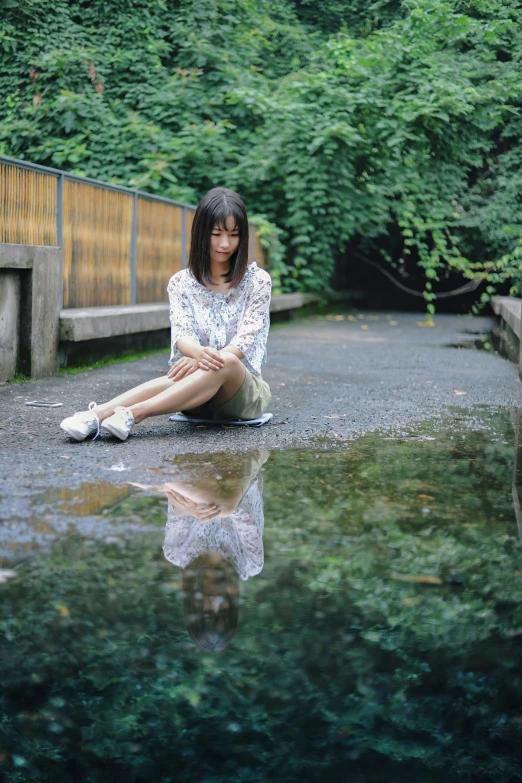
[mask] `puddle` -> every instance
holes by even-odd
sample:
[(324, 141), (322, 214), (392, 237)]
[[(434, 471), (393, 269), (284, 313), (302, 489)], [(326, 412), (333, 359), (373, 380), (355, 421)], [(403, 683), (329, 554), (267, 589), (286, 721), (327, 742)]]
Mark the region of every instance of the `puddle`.
[(10, 781), (164, 782), (303, 781), (351, 780), (357, 783), (520, 780), (519, 752), (522, 723), (522, 554), (517, 523), (522, 531), (522, 440), (518, 415), (484, 414), (472, 430), (454, 420), (450, 426), (421, 427), (415, 436), (386, 440), (375, 435), (348, 443), (343, 451), (295, 451), (172, 458), (166, 465), (170, 475), (151, 485), (89, 485), (40, 497), (36, 507), (56, 534), (46, 546), (35, 544), (30, 558), (14, 567), (5, 559), (6, 578), (0, 581), (1, 687), (0, 778)]
[[(501, 353), (501, 342), (498, 334), (494, 333), (488, 334), (478, 334), (472, 339), (466, 339), (456, 343), (447, 344), (443, 347), (462, 349), (485, 351), (487, 352), (496, 354)], [(470, 338), (472, 337), (473, 333), (468, 332)]]

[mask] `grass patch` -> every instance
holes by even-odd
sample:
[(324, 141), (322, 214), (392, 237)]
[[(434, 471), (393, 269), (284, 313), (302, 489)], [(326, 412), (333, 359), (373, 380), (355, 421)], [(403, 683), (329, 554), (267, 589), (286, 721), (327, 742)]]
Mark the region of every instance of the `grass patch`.
[(13, 377), (15, 378), (8, 379), (5, 383), (10, 385), (13, 384), (22, 384), (34, 380), (30, 378), (30, 377), (20, 373), (18, 373)]
[(132, 352), (124, 353), (120, 356), (116, 357), (105, 357), (75, 366), (62, 368), (58, 372), (58, 376), (73, 375), (92, 370), (99, 369), (108, 365), (119, 364), (134, 361), (156, 355), (169, 353), (171, 349), (159, 348), (154, 348), (136, 352)]

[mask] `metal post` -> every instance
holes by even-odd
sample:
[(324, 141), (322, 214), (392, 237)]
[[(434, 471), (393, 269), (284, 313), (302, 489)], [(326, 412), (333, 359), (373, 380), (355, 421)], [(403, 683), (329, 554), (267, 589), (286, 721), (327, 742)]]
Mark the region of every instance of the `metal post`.
[(61, 277), (60, 304), (60, 309), (63, 309), (64, 295), (63, 266), (63, 212), (64, 190), (64, 174), (62, 173), (56, 178), (56, 238), (57, 246), (61, 248), (61, 268), (62, 266)]
[(137, 215), (138, 193), (134, 191), (133, 196), (133, 207), (132, 224), (130, 250), (130, 264), (131, 286), (131, 304), (136, 304), (137, 300), (137, 288), (136, 265), (137, 230)]
[(519, 377), (521, 381), (522, 379), (522, 310), (521, 313), (521, 326), (519, 330), (518, 336), (519, 338)]
[(186, 208), (182, 206), (182, 214), (181, 237), (181, 268), (185, 269), (187, 265), (186, 238), (187, 234), (186, 229)]
[(255, 245), (254, 241), (255, 237), (255, 228), (252, 224), (249, 227), (249, 256), (250, 256), (249, 260), (250, 262), (254, 260), (254, 251)]

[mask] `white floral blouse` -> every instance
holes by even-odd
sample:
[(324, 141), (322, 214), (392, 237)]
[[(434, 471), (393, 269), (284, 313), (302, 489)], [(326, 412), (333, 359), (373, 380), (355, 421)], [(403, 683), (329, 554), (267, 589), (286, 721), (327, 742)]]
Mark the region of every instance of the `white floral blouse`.
[(213, 292), (198, 283), (188, 269), (182, 270), (173, 275), (168, 284), (171, 328), (171, 347), (170, 366), (183, 356), (177, 347), (177, 340), (182, 337), (193, 337), (204, 347), (208, 346), (219, 350), (228, 345), (236, 346), (244, 355), (243, 363), (254, 375), (261, 375), (261, 365), (267, 362), (266, 344), (268, 335), (271, 288), (271, 277), (253, 261), (248, 267), (241, 283), (226, 294)]
[(263, 476), (259, 475), (253, 481), (234, 512), (228, 517), (219, 517), (207, 522), (201, 522), (196, 517), (174, 511), (169, 504), (163, 551), (167, 560), (184, 569), (195, 559), (202, 554), (210, 552), (218, 552), (231, 563), (242, 580), (257, 575), (262, 570), (264, 563), (263, 536), (264, 518), (262, 494)]

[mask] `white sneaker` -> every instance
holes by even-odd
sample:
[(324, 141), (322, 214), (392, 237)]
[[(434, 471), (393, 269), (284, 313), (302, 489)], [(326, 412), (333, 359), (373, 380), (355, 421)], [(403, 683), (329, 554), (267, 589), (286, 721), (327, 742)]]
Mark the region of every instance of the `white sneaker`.
[(94, 410), (96, 404), (92, 401), (88, 407), (87, 411), (78, 412), (72, 416), (64, 419), (61, 423), (60, 426), (65, 432), (77, 441), (83, 441), (90, 435), (96, 432), (96, 437), (98, 437), (100, 430), (100, 423), (97, 415)]
[(101, 422), (101, 428), (109, 432), (122, 441), (126, 440), (131, 431), (134, 424), (134, 418), (129, 409), (120, 406), (115, 409), (114, 414)]

